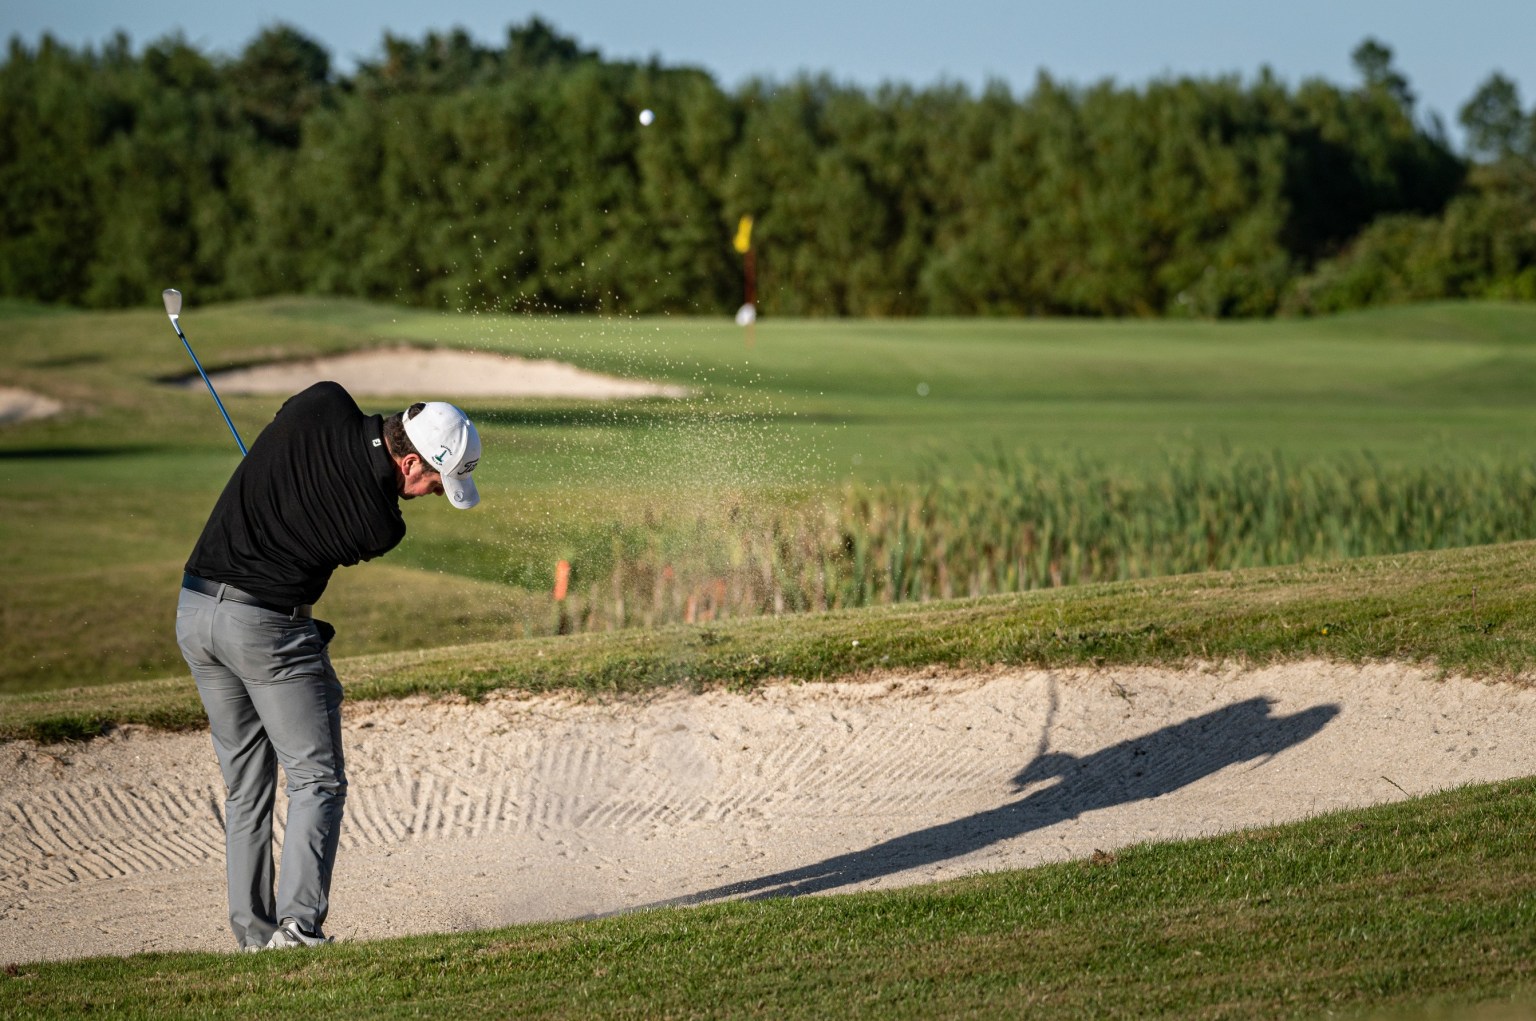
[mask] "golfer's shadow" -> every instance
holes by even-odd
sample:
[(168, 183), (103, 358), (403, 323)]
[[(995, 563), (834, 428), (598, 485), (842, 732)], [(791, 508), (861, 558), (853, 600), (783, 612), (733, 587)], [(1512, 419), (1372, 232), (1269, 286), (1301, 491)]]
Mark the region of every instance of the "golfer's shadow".
[[(831, 857), (817, 863), (682, 896), (650, 907), (690, 904), (731, 897), (750, 899), (809, 894), (837, 889), (957, 858), (1005, 840), (1043, 829), (1090, 811), (1157, 798), (1232, 765), (1272, 756), (1315, 735), (1341, 710), (1337, 705), (1324, 704), (1287, 716), (1271, 716), (1272, 701), (1258, 696), (1080, 757), (1060, 752), (1041, 753), (1012, 779), (1014, 791), (1029, 794), (995, 808), (888, 840), (868, 848)], [(1037, 784), (1058, 781), (1040, 789)]]

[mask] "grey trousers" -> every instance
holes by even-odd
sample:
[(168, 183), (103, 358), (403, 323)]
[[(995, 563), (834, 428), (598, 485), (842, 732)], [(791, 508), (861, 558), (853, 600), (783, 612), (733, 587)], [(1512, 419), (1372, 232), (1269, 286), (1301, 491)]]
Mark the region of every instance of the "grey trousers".
[[(331, 665), (318, 622), (182, 589), (177, 610), (177, 641), (190, 668), (209, 720), (212, 739), (226, 789), (225, 818), (229, 919), (240, 946), (264, 946), (282, 920), (293, 917), (309, 932), (319, 933), (329, 911), (329, 893), (347, 790), (340, 726), (342, 688)], [(289, 798), (280, 873), (274, 897), (273, 821), (277, 763), (282, 764)]]

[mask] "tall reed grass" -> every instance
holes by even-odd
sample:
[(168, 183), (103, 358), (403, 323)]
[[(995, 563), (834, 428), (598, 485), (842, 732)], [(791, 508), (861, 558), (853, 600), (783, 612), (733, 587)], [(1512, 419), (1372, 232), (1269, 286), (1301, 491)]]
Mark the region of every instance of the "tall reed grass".
[(1296, 465), (1281, 457), (1193, 451), (1167, 454), (1130, 476), (1087, 459), (1004, 452), (960, 468), (929, 467), (917, 483), (848, 487), (824, 502), (762, 507), (743, 495), (700, 509), (657, 508), (640, 523), (613, 523), (605, 534), (606, 549), (591, 543), (573, 561), (572, 594), (559, 609), (562, 630), (606, 629), (1010, 592), (1084, 583), (1504, 542), (1536, 536), (1536, 467), (1528, 463), (1466, 462), (1411, 468), (1386, 468), (1367, 455)]

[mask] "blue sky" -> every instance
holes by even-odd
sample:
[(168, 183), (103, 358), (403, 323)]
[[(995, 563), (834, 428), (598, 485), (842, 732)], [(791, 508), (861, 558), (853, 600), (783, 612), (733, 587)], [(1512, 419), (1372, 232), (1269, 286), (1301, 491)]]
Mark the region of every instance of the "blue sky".
[(1237, 74), (1248, 80), (1265, 64), (1291, 85), (1313, 76), (1344, 84), (1356, 81), (1348, 55), (1368, 35), (1392, 47), (1396, 68), (1410, 80), (1422, 114), (1438, 113), (1457, 139), (1456, 112), (1495, 69), (1519, 83), (1528, 110), (1536, 101), (1536, 5), (1532, 0), (1271, 0), (1258, 4), (1234, 0), (879, 0), (778, 0), (757, 4), (715, 0), (562, 0), (558, 3), (472, 0), (442, 4), (380, 0), (366, 4), (263, 0), (235, 5), (195, 0), (7, 0), (0, 7), (0, 34), (35, 44), (45, 30), (70, 45), (99, 45), (118, 28), (127, 31), (136, 48), (175, 31), (203, 49), (234, 55), (264, 25), (286, 21), (326, 46), (341, 71), (378, 53), (385, 30), (417, 40), (428, 31), (463, 27), (484, 44), (500, 45), (507, 27), (537, 15), (606, 56), (703, 67), (728, 89), (755, 75), (781, 80), (807, 70), (866, 87), (890, 80), (921, 86), (948, 79), (976, 87), (999, 78), (1023, 95), (1042, 68), (1061, 81), (1086, 85), (1106, 78), (1137, 85), (1159, 76)]

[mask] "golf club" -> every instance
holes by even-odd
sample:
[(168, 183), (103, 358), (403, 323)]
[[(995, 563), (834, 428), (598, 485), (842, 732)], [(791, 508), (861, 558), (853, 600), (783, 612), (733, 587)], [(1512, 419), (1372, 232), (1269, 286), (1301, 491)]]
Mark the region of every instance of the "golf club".
[(182, 305), (182, 296), (179, 290), (171, 288), (163, 291), (163, 299), (166, 312), (174, 329), (181, 340), (208, 389), (231, 432), (243, 456), (247, 454), (247, 449), (223, 405), (211, 381), (198, 360), (179, 324), (179, 317)]

